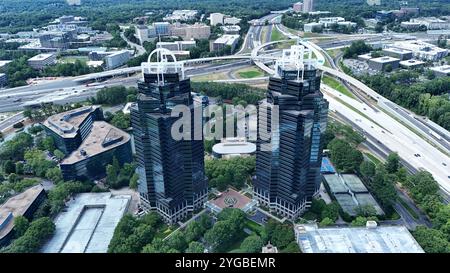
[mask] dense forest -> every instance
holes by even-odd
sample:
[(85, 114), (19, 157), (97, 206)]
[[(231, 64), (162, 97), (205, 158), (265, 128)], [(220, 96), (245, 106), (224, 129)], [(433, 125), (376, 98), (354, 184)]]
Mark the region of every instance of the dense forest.
[(147, 12), (153, 12), (153, 16), (163, 15), (167, 12), (173, 9), (197, 9), (205, 13), (220, 12), (250, 19), (257, 18), (273, 10), (280, 10), (286, 8), (292, 4), (292, 0), (260, 0), (251, 2), (243, 0), (231, 0), (227, 1), (213, 0), (185, 0), (181, 1), (177, 0), (84, 0), (81, 6), (71, 6), (67, 5), (65, 0), (21, 0), (20, 4), (15, 0), (2, 0), (0, 6), (0, 32), (5, 31), (11, 31), (15, 32), (41, 26), (55, 18), (64, 15), (71, 14), (86, 17), (90, 21), (93, 26), (104, 26), (108, 23), (125, 23), (138, 16), (142, 16)]
[[(30, 30), (34, 27), (42, 26), (49, 21), (60, 16), (70, 14), (87, 17), (93, 26), (104, 26), (108, 23), (125, 23), (138, 16), (142, 16), (147, 12), (153, 12), (152, 18), (162, 18), (167, 11), (174, 9), (197, 9), (205, 13), (220, 12), (250, 19), (256, 18), (273, 10), (281, 10), (289, 7), (296, 1), (288, 0), (259, 0), (255, 1), (235, 0), (224, 1), (218, 0), (93, 0), (83, 0), (82, 6), (69, 6), (65, 0), (0, 0), (0, 32), (10, 31), (15, 32), (23, 30)], [(316, 10), (327, 10), (346, 17), (359, 16), (368, 18), (372, 16), (374, 11), (382, 9), (398, 9), (401, 1), (382, 1), (382, 5), (371, 7), (367, 5), (366, 0), (315, 0)], [(417, 6), (421, 8), (422, 15), (442, 15), (450, 13), (450, 2), (446, 0), (409, 0), (408, 5), (412, 7)]]

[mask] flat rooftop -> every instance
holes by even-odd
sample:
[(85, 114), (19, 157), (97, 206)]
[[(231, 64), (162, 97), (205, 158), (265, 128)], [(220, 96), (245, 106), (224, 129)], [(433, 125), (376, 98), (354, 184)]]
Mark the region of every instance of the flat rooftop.
[(0, 68), (1, 68), (12, 62), (13, 61), (7, 60), (0, 60)]
[(431, 70), (444, 73), (450, 73), (450, 65), (442, 65), (444, 66), (433, 67), (429, 69)]
[(409, 60), (400, 61), (400, 65), (408, 67), (408, 66), (412, 66), (421, 65), (425, 64), (425, 62), (418, 60), (411, 60), (413, 59)]
[(397, 58), (395, 58), (387, 56), (382, 56), (384, 57), (381, 57), (370, 59), (371, 62), (384, 63), (388, 63), (397, 61), (401, 61)]
[(368, 228), (366, 227), (335, 227), (319, 228), (314, 224), (307, 224), (303, 225), (295, 225), (296, 240), (303, 253), (425, 253), (405, 226), (380, 226)]
[(131, 140), (131, 138), (129, 134), (115, 127), (104, 121), (95, 121), (92, 128), (90, 133), (81, 144), (78, 149), (74, 151), (66, 158), (61, 162), (62, 165), (73, 164), (80, 161), (90, 157), (94, 156), (103, 152), (117, 147)]
[(54, 236), (42, 247), (41, 252), (50, 253), (106, 253), (114, 232), (115, 228), (122, 217), (127, 211), (131, 196), (127, 195), (119, 195), (115, 196), (108, 192), (106, 193), (84, 193), (76, 195), (73, 200), (69, 201), (67, 210), (59, 214), (55, 220), (55, 224), (56, 228)]
[(14, 223), (13, 218), (3, 225), (2, 225), (11, 212), (13, 217), (21, 216), (25, 214), (25, 213), (31, 205), (41, 193), (44, 189), (42, 185), (37, 185), (27, 189), (27, 190), (8, 199), (4, 204), (0, 206), (0, 226), (2, 226), (0, 229), (0, 238), (2, 238), (8, 234), (14, 228)]
[(66, 138), (71, 138), (75, 136), (79, 127), (82, 123), (90, 114), (101, 106), (85, 106), (80, 108), (60, 113), (49, 117), (44, 123), (45, 126), (53, 131), (59, 135)]
[(30, 58), (30, 59), (27, 60), (29, 61), (41, 61), (45, 60), (54, 56), (54, 54), (50, 54), (49, 52), (49, 54), (43, 53), (44, 54), (39, 54), (35, 56)]
[(404, 49), (398, 48), (384, 48), (383, 50), (384, 52), (388, 52), (400, 54), (408, 54), (412, 53), (412, 51)]
[(214, 145), (212, 149), (214, 153), (219, 154), (225, 155), (242, 154), (251, 154), (255, 152), (256, 152), (256, 145), (252, 143), (248, 142), (228, 142), (224, 143), (219, 143)]
[(224, 44), (229, 45), (231, 45), (241, 36), (237, 35), (223, 35), (214, 41), (214, 43)]

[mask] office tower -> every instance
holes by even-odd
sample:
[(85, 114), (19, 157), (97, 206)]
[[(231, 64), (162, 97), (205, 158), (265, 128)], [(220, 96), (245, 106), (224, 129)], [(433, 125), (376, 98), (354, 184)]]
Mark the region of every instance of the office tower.
[[(323, 135), (326, 129), (327, 120), (328, 104), (320, 91), (321, 76), (314, 66), (315, 62), (311, 58), (311, 52), (309, 52), (309, 59), (304, 60), (305, 50), (303, 46), (298, 45), (283, 51), (282, 57), (276, 64), (276, 75), (270, 78), (266, 100), (262, 101), (258, 107), (258, 130), (256, 168), (256, 179), (254, 183), (254, 198), (261, 204), (267, 206), (273, 211), (290, 219), (296, 219), (311, 203), (312, 198), (317, 192), (320, 185), (320, 172)], [(278, 108), (278, 111), (269, 111)]]
[(314, 11), (314, 0), (304, 0), (303, 5), (303, 11), (304, 13), (308, 13)]
[[(207, 200), (207, 182), (204, 172), (204, 149), (202, 135), (199, 139), (175, 140), (171, 134), (172, 125), (180, 118), (171, 116), (171, 111), (175, 105), (186, 105), (190, 110), (191, 125), (194, 125), (194, 107), (191, 93), (190, 80), (184, 77), (183, 63), (176, 62), (175, 56), (166, 49), (160, 48), (150, 53), (149, 60), (156, 54), (164, 61), (142, 63), (143, 77), (138, 83), (139, 93), (137, 103), (132, 108), (131, 113), (133, 130), (137, 159), (137, 172), (139, 176), (139, 190), (142, 206), (148, 210), (155, 210), (162, 215), (166, 222), (173, 224), (184, 218), (192, 211), (202, 207)], [(200, 114), (196, 116), (201, 128), (202, 115), (200, 109)], [(170, 55), (175, 62), (169, 62), (166, 55)], [(193, 126), (191, 126), (191, 136), (195, 136)]]

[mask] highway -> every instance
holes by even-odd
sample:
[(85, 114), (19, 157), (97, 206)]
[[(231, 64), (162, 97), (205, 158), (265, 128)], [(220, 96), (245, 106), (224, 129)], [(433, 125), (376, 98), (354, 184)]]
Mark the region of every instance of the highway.
[[(63, 104), (73, 102), (77, 102), (85, 100), (90, 97), (95, 96), (96, 92), (102, 88), (120, 85), (129, 86), (136, 86), (136, 80), (142, 76), (141, 74), (125, 78), (119, 77), (110, 79), (106, 81), (96, 83), (92, 83), (88, 86), (80, 81), (80, 77), (75, 77), (37, 85), (9, 89), (5, 89), (0, 92), (0, 112), (22, 111), (25, 106), (39, 104), (45, 102), (53, 102)], [(248, 66), (250, 65), (250, 61), (248, 57), (234, 60), (230, 63), (220, 64), (211, 64), (189, 67), (186, 68), (186, 76), (198, 76), (216, 72), (221, 72)], [(138, 69), (139, 72), (141, 67), (137, 67)]]
[[(389, 150), (398, 152), (401, 158), (416, 170), (426, 170), (430, 172), (445, 192), (450, 193), (450, 161), (448, 156), (427, 141), (440, 142), (430, 136), (429, 132), (424, 133), (429, 138), (420, 137), (396, 119), (392, 115), (399, 119), (406, 118), (407, 113), (399, 114), (400, 108), (396, 109), (396, 105), (380, 95), (356, 79), (344, 73), (323, 65), (325, 61), (322, 48), (303, 39), (301, 43), (314, 51), (319, 63), (318, 68), (327, 73), (347, 82), (378, 102), (378, 106), (386, 111), (376, 111), (365, 102), (352, 99), (324, 85), (323, 89), (325, 96), (330, 102), (330, 110), (337, 112), (358, 124), (361, 129), (373, 140), (371, 144), (376, 147), (383, 145)], [(81, 100), (93, 95), (101, 87), (106, 86), (134, 84), (139, 76), (127, 78), (114, 78), (94, 86), (86, 88), (80, 81), (84, 76), (40, 85), (1, 90), (0, 111), (20, 110), (24, 104), (30, 101), (38, 101), (43, 98), (54, 99), (55, 96), (59, 96), (58, 102)], [(247, 36), (243, 48), (252, 48), (251, 56), (239, 55), (193, 60), (189, 60), (187, 64), (202, 63), (207, 61), (224, 60), (228, 59), (236, 61), (237, 65), (248, 66), (251, 59), (260, 67), (269, 73), (274, 73), (272, 69), (265, 65), (258, 55), (260, 51), (269, 45), (274, 44), (281, 41), (262, 44), (255, 47), (255, 39), (261, 39), (261, 26), (255, 26)], [(186, 74), (190, 76), (211, 73), (217, 71), (226, 71), (234, 67), (222, 64), (212, 64), (198, 68), (190, 67)], [(114, 74), (119, 73), (132, 74), (132, 71), (140, 71), (139, 67), (122, 69), (122, 71), (102, 72), (101, 76), (110, 73)], [(295, 35), (285, 32), (277, 23), (275, 27), (290, 38), (299, 38)], [(423, 133), (423, 126), (411, 124), (415, 130)], [(17, 102), (19, 98), (24, 101)]]

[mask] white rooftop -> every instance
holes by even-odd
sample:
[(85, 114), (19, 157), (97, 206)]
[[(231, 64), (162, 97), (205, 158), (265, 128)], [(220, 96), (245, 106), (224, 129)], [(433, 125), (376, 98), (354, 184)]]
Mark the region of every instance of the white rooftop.
[(384, 48), (383, 51), (388, 52), (396, 53), (401, 54), (413, 53), (412, 52), (412, 51), (400, 48), (393, 48), (387, 47), (389, 48)]
[(1, 68), (8, 64), (9, 63), (13, 62), (9, 60), (0, 60), (0, 68)]
[(237, 35), (222, 35), (222, 36), (215, 40), (214, 43), (224, 44), (229, 45), (231, 45), (241, 36)]
[(241, 142), (237, 141), (235, 142), (231, 142), (219, 143), (215, 145), (214, 145), (212, 149), (214, 153), (224, 155), (245, 154), (250, 154), (255, 152), (256, 150), (256, 145), (252, 143), (248, 142)]
[(318, 228), (316, 224), (295, 225), (294, 229), (297, 242), (303, 253), (424, 253), (423, 250), (405, 226), (377, 226), (370, 222), (366, 227), (336, 227)]
[(396, 61), (400, 61), (399, 60), (398, 58), (395, 58), (387, 56), (382, 56), (384, 57), (380, 57), (369, 60), (371, 61), (379, 63), (387, 63)]
[(407, 67), (410, 66), (422, 65), (426, 63), (425, 62), (418, 60), (411, 59), (409, 60), (400, 61), (400, 65)]
[(53, 56), (55, 54), (45, 53), (41, 53), (43, 54), (39, 54), (27, 60), (30, 61), (40, 61), (45, 60)]
[(127, 210), (131, 197), (128, 195), (122, 195), (114, 196), (109, 192), (104, 193), (84, 193), (76, 195), (74, 199), (69, 202), (67, 210), (59, 214), (55, 220), (56, 229), (54, 235), (44, 246), (41, 251), (47, 253), (106, 253), (108, 248), (109, 243), (112, 238), (115, 228), (120, 220)]
[(437, 72), (450, 73), (450, 65), (445, 65), (441, 66), (435, 67), (430, 68), (430, 70), (437, 71)]

